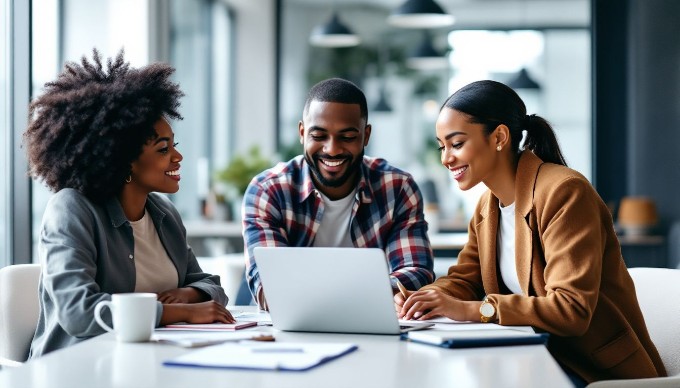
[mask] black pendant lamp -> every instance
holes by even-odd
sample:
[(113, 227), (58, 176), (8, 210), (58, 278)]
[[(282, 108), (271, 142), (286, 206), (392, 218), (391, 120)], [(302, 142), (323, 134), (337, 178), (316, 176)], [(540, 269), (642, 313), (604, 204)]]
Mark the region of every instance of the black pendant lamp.
[(534, 80), (530, 76), (526, 68), (522, 68), (514, 79), (510, 80), (507, 85), (514, 89), (533, 89), (540, 90), (541, 86)]
[(407, 66), (414, 69), (423, 70), (437, 70), (445, 68), (448, 66), (448, 60), (445, 54), (440, 52), (433, 47), (431, 35), (426, 31), (424, 31), (423, 36), (419, 44), (409, 55), (406, 61)]
[(373, 107), (372, 111), (377, 112), (392, 112), (392, 108), (389, 104), (386, 97), (386, 91), (384, 86), (380, 87), (378, 103)]
[(309, 40), (311, 45), (322, 47), (336, 48), (357, 46), (360, 42), (360, 38), (355, 34), (345, 25), (340, 20), (338, 15), (335, 11), (328, 22), (318, 26), (313, 30)]
[(405, 28), (434, 28), (450, 26), (454, 24), (455, 18), (451, 15), (445, 12), (442, 7), (433, 0), (406, 0), (403, 4), (394, 11), (388, 18), (388, 23), (396, 27)]

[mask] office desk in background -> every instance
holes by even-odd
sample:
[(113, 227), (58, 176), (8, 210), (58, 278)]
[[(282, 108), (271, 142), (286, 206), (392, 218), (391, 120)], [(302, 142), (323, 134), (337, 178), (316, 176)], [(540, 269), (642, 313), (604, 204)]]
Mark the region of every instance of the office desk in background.
[(618, 235), (621, 246), (621, 252), (627, 267), (652, 267), (665, 268), (668, 264), (668, 249), (665, 237), (660, 235), (644, 235), (638, 236)]
[[(221, 240), (226, 242), (225, 251), (219, 254), (226, 253), (243, 252), (243, 246), (242, 227), (240, 222), (193, 221), (189, 221), (185, 223), (188, 242), (196, 252), (197, 256), (210, 256), (203, 251), (211, 248), (204, 243), (211, 240)], [(450, 233), (435, 233), (429, 235), (432, 246), (435, 253), (435, 257), (457, 257), (457, 253), (460, 251), (467, 241), (467, 232), (452, 232)]]
[[(185, 222), (189, 243), (197, 249), (201, 249), (202, 240), (213, 239), (227, 241), (227, 251), (222, 253), (243, 252), (242, 226), (240, 222), (223, 222), (200, 220)], [(652, 262), (644, 266), (663, 266), (661, 261), (666, 252), (666, 237), (661, 235), (650, 235), (636, 236), (618, 235), (621, 246), (625, 249), (656, 250)], [(436, 257), (456, 257), (467, 241), (467, 230), (457, 230), (429, 234), (430, 240)], [(631, 256), (637, 252), (630, 251)], [(196, 255), (207, 256), (202, 253)]]
[[(243, 252), (242, 226), (239, 222), (192, 221), (185, 223), (188, 241), (198, 256), (218, 256), (231, 253)], [(634, 236), (618, 235), (623, 256), (628, 267), (666, 267), (668, 250), (665, 236), (657, 235)], [(433, 233), (429, 236), (435, 259), (435, 273), (439, 276), (445, 274), (448, 267), (456, 262), (457, 256), (468, 240), (467, 231), (452, 232)]]
[[(569, 380), (543, 345), (463, 349), (447, 349), (426, 345), (401, 341), (398, 336), (279, 332), (269, 327), (261, 327), (254, 330), (272, 332), (278, 342), (330, 342), (355, 343), (359, 347), (357, 351), (306, 372), (286, 372), (174, 367), (162, 366), (163, 361), (193, 350), (153, 343), (130, 344), (116, 343), (112, 334), (105, 334), (28, 362), (20, 367), (0, 371), (0, 387), (42, 388), (83, 387), (111, 388), (128, 387), (142, 388), (151, 387), (247, 387), (254, 388), (271, 387), (282, 388), (289, 387), (368, 388), (381, 387), (400, 388), (483, 387), (571, 387)], [(254, 307), (239, 307), (234, 310), (249, 311)]]
[[(242, 255), (243, 249), (242, 227), (239, 222), (191, 221), (185, 223), (188, 242), (192, 247), (200, 262), (208, 264), (208, 268), (203, 268), (208, 272), (223, 275), (223, 279), (233, 279), (234, 259), (245, 261)], [(453, 232), (451, 233), (434, 233), (429, 236), (435, 259), (435, 275), (441, 276), (447, 273), (448, 268), (456, 262), (458, 254), (468, 240), (467, 232)], [(228, 295), (246, 295), (247, 293), (240, 290)], [(240, 298), (236, 303), (248, 303), (244, 298)]]
[(234, 253), (243, 252), (244, 248), (242, 233), (242, 226), (240, 222), (231, 222), (203, 220), (184, 221), (187, 234), (187, 241), (194, 251), (197, 256), (218, 256), (227, 253)]

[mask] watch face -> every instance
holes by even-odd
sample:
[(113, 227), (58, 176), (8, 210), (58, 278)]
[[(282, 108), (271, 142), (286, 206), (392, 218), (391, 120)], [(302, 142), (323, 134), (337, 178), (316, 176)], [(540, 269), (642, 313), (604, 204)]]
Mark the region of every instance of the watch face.
[(484, 303), (480, 308), (480, 313), (486, 317), (491, 317), (493, 316), (495, 312), (495, 308), (489, 303)]

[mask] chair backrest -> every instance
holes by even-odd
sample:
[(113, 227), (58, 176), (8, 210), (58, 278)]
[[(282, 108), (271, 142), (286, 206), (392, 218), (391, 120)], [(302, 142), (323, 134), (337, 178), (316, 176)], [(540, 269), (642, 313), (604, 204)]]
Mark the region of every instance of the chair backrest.
[(39, 264), (19, 264), (0, 268), (0, 360), (4, 359), (18, 362), (22, 362), (27, 360), (31, 342), (37, 325), (40, 307), (39, 302), (38, 287), (41, 268)]
[(652, 340), (656, 346), (669, 376), (680, 375), (680, 332), (678, 328), (680, 320), (680, 270), (663, 268), (630, 268), (629, 272), (635, 284), (636, 292), (643, 315)]

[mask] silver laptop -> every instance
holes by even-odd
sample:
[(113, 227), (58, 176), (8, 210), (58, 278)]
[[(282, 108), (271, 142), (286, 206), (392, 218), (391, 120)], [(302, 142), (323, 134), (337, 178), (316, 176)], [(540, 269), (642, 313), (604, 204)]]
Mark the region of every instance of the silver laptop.
[(255, 247), (254, 254), (274, 328), (286, 331), (382, 334), (399, 334), (406, 331), (428, 327), (433, 324), (425, 322), (398, 321), (395, 311), (387, 261), (383, 250), (374, 248), (269, 247)]

